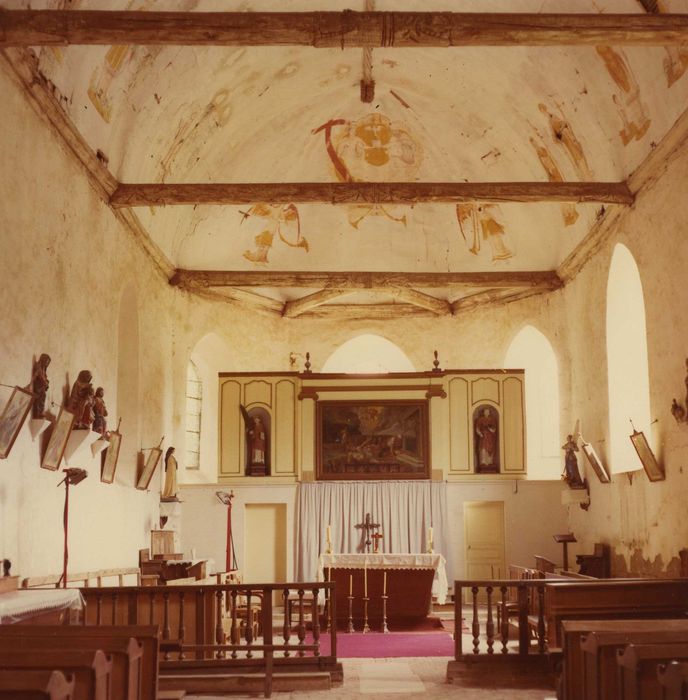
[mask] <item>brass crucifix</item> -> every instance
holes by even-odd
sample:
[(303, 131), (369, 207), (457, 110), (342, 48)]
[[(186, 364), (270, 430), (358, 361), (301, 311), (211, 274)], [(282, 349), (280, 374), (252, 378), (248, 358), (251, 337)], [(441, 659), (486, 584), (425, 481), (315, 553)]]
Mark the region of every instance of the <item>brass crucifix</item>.
[(371, 522), (371, 517), (369, 513), (366, 513), (364, 522), (355, 526), (357, 529), (361, 529), (363, 541), (360, 549), (365, 549), (365, 553), (370, 553), (370, 547), (372, 543), (371, 538), (371, 531), (380, 527), (380, 524)]

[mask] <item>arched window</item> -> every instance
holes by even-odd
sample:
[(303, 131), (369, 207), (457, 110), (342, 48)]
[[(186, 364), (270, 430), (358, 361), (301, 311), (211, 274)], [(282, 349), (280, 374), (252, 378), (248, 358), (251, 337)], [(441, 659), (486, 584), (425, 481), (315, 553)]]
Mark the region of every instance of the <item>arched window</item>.
[(202, 383), (196, 365), (190, 360), (187, 366), (186, 399), (186, 461), (185, 465), (187, 469), (200, 469), (201, 424), (202, 402)]
[(610, 445), (609, 454), (611, 471), (615, 473), (632, 471), (643, 468), (628, 436), (632, 433), (631, 421), (639, 430), (647, 432), (650, 424), (649, 378), (644, 300), (641, 279), (635, 259), (626, 246), (617, 243), (613, 252), (607, 286), (606, 336), (607, 353)]
[(395, 344), (383, 337), (371, 334), (362, 334), (344, 343), (332, 353), (323, 366), (322, 372), (343, 373), (361, 373), (415, 372), (415, 368), (404, 352)]
[(525, 395), (527, 458), (527, 471), (529, 479), (559, 479), (562, 471), (561, 462), (560, 442), (563, 432), (560, 428), (559, 379), (558, 361), (549, 340), (538, 330), (528, 324), (515, 337), (508, 348), (504, 363), (505, 368), (525, 370)]

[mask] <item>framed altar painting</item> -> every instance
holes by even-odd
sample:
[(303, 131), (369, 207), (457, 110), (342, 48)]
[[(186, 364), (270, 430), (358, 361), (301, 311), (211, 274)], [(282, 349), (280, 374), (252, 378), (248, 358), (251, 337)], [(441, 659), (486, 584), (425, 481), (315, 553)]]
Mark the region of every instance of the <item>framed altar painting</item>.
[(162, 449), (158, 447), (151, 448), (145, 461), (138, 480), (136, 484), (136, 489), (143, 490), (147, 490), (155, 470), (162, 454)]
[(109, 484), (113, 484), (121, 444), (122, 436), (118, 431), (110, 431), (108, 437), (109, 444), (102, 456), (101, 471), (101, 482)]
[(53, 426), (41, 464), (42, 468), (54, 471), (59, 469), (60, 464), (76, 418), (74, 414), (63, 407), (61, 407), (57, 418)]
[(650, 481), (660, 481), (665, 479), (665, 473), (663, 468), (656, 459), (643, 432), (635, 431), (629, 436), (635, 448), (644, 469)]
[(4, 459), (8, 456), (13, 445), (31, 407), (34, 398), (33, 394), (28, 391), (17, 386), (16, 385), (0, 417), (0, 458)]
[(389, 401), (366, 400), (362, 401), (318, 401), (316, 416), (316, 478), (323, 480), (377, 479), (427, 479), (430, 475), (428, 432), (428, 401), (409, 400)]
[(609, 474), (606, 468), (599, 458), (596, 452), (590, 443), (582, 442), (581, 448), (588, 462), (595, 472), (598, 478), (601, 483), (610, 483), (611, 479)]

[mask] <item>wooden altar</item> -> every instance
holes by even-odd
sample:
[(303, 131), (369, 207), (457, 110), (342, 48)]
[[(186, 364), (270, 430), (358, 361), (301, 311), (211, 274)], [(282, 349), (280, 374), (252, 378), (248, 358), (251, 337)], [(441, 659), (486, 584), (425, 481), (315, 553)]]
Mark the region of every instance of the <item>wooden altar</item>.
[(390, 630), (420, 622), (431, 612), (434, 581), (438, 603), (446, 601), (447, 583), (444, 558), (438, 554), (322, 554), (319, 560), (318, 574), (319, 580), (333, 581), (336, 585), (336, 616), (338, 627), (345, 627), (348, 619), (348, 597), (351, 591), (353, 598), (353, 617), (355, 630), (360, 631), (363, 625), (363, 598), (367, 587), (369, 623), (373, 631), (379, 631), (382, 623), (382, 596), (386, 577), (387, 621)]

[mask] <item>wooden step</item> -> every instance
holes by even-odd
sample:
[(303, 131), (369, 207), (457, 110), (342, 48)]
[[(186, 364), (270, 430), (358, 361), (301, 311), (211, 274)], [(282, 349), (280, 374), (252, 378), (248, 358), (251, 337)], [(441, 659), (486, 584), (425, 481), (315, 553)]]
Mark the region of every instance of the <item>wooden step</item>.
[(448, 661), (447, 670), (447, 681), (455, 685), (468, 688), (525, 688), (554, 689), (555, 685), (554, 675), (546, 655), (533, 655), (520, 656), (516, 654), (505, 655), (497, 654), (489, 655), (481, 654), (474, 656), (467, 656), (459, 660)]
[[(175, 675), (167, 674), (159, 676), (159, 688), (163, 690), (172, 689), (185, 691), (189, 693), (221, 693), (231, 692), (254, 693), (262, 693), (265, 685), (265, 674), (193, 674)], [(284, 692), (290, 692), (310, 690), (328, 690), (332, 687), (330, 672), (312, 672), (310, 673), (273, 673), (272, 678), (272, 685), (273, 691)]]
[(186, 690), (159, 690), (157, 694), (157, 700), (183, 700), (186, 695)]

